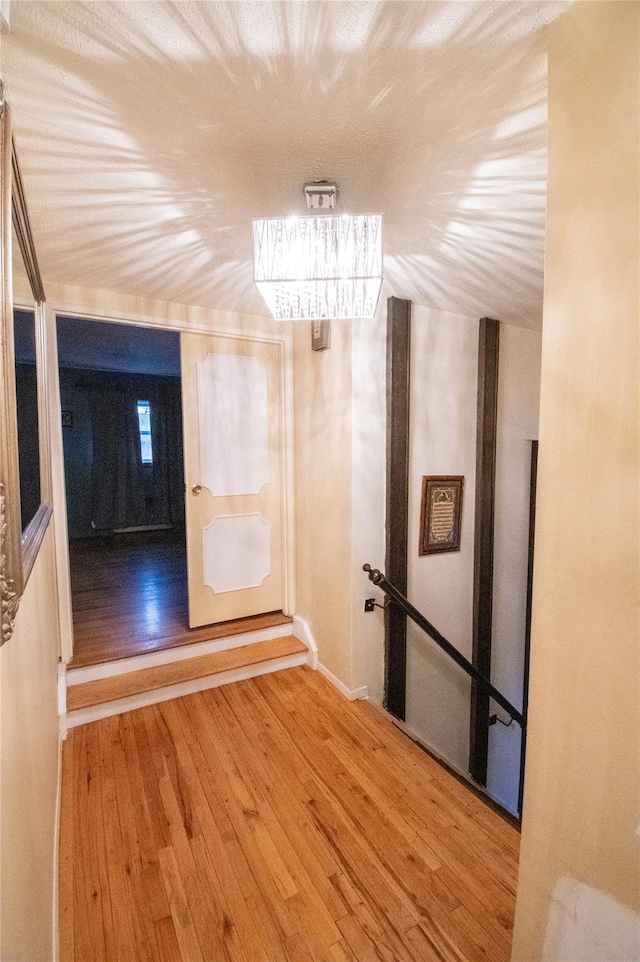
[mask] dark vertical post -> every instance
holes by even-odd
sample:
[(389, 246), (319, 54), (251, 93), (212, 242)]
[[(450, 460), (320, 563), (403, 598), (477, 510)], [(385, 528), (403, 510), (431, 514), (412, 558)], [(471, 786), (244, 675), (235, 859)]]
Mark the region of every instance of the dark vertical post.
[[(495, 470), (498, 386), (499, 322), (489, 318), (481, 318), (479, 329), (475, 520), (473, 615), (473, 639), (472, 662), (485, 677), (490, 679), (491, 664), (493, 582)], [(487, 773), (490, 704), (488, 693), (472, 681), (471, 695), (470, 748), (469, 770), (473, 779), (481, 785), (486, 785)]]
[[(411, 301), (390, 297), (387, 303), (387, 440), (386, 497), (386, 547), (385, 570), (386, 577), (402, 594), (407, 595), (408, 491), (409, 459), (410, 342), (411, 330)], [(385, 612), (385, 705), (388, 711), (402, 721), (405, 717), (406, 673), (406, 614), (398, 607), (390, 603)]]
[[(535, 532), (538, 450), (538, 441), (533, 439), (531, 453), (530, 496), (528, 562), (525, 634), (525, 643), (523, 689), (522, 712), (526, 725), (528, 710), (528, 699), (531, 633), (533, 578)], [(519, 783), (518, 813), (522, 818), (524, 789), (524, 781), (526, 750), (526, 728), (522, 729), (521, 740), (520, 774)]]

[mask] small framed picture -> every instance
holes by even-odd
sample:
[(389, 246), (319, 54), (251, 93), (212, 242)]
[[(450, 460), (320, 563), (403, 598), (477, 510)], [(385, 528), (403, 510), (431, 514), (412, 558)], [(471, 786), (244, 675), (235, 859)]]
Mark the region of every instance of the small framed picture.
[(460, 550), (461, 517), (464, 476), (423, 476), (421, 514), (419, 538), (419, 556)]
[(73, 428), (73, 411), (63, 410), (61, 412), (61, 419), (62, 427)]

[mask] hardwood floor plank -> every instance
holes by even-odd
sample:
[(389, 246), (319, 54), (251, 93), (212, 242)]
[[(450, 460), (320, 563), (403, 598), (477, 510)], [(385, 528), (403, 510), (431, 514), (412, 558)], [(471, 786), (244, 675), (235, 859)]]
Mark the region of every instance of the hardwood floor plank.
[(315, 962), (333, 962), (333, 957), (329, 946), (340, 937), (340, 932), (336, 927), (328, 942), (321, 923), (314, 913), (313, 906), (309, 905), (299, 893), (287, 900), (287, 905), (297, 922), (300, 934), (307, 946), (308, 950)]
[(160, 868), (141, 767), (139, 753), (134, 731), (135, 714), (121, 715), (120, 733), (123, 743), (137, 836), (138, 840), (143, 882), (149, 906), (150, 916), (156, 922), (168, 916), (169, 910)]
[(285, 941), (284, 948), (289, 962), (316, 962), (310, 954), (304, 939), (299, 935), (291, 937)]
[(365, 899), (380, 912), (387, 914), (401, 931), (416, 923), (421, 916), (412, 899), (391, 874), (384, 863), (368, 844), (364, 844), (357, 831), (340, 810), (335, 808), (330, 797), (326, 796), (319, 784), (310, 784), (312, 796), (309, 805), (318, 829), (332, 846), (341, 865), (341, 871), (331, 879), (340, 895), (347, 900), (348, 891), (357, 891), (359, 899)]
[(173, 784), (167, 771), (160, 783), (160, 791), (172, 841), (170, 848), (175, 859), (175, 864), (187, 902), (193, 924), (204, 959), (219, 959), (224, 962), (230, 959), (222, 940), (215, 915), (212, 909), (204, 887), (206, 879), (198, 873), (190, 844), (173, 789)]
[(340, 941), (331, 946), (331, 951), (335, 962), (357, 962), (356, 956), (354, 955), (349, 946), (343, 938)]
[(181, 962), (181, 956), (180, 947), (176, 936), (175, 929), (171, 916), (158, 920), (155, 924), (156, 941), (158, 948), (158, 962)]
[(232, 962), (251, 962), (244, 950), (239, 936), (237, 927), (234, 923), (204, 840), (201, 835), (191, 840), (190, 844), (197, 876), (203, 881), (203, 889), (209, 899), (210, 908), (214, 916), (214, 924), (216, 932), (224, 953), (221, 958), (228, 959)]
[[(339, 936), (333, 921), (345, 914), (346, 908), (343, 902), (339, 899), (315, 857), (315, 853), (297, 827), (298, 817), (293, 817), (293, 807), (301, 820), (303, 816), (302, 807), (294, 804), (289, 791), (286, 799), (280, 795), (277, 785), (272, 783), (267, 757), (256, 746), (258, 730), (250, 724), (246, 733), (241, 725), (248, 723), (247, 710), (231, 691), (221, 689), (220, 698), (236, 706), (236, 716), (239, 725), (233, 736), (236, 757), (251, 759), (251, 767), (260, 777), (262, 783), (269, 786), (270, 801), (257, 803), (258, 813), (268, 833), (280, 854), (293, 883), (303, 896), (306, 902), (315, 906), (314, 918), (323, 918), (327, 932), (323, 933), (330, 943)], [(331, 872), (337, 870), (337, 865), (332, 859)]]
[(243, 706), (241, 714), (245, 719), (249, 717), (253, 722), (255, 735), (259, 734), (261, 744), (266, 738), (267, 756), (271, 761), (272, 773), (270, 777), (270, 784), (282, 784), (284, 774), (286, 783), (301, 789), (308, 777), (308, 767), (291, 739), (285, 726), (280, 722), (277, 708), (270, 701), (263, 685), (257, 680), (247, 680), (246, 685), (246, 692), (233, 685), (231, 691), (235, 693)]
[(499, 906), (493, 906), (485, 899), (480, 899), (469, 884), (462, 881), (444, 864), (439, 873), (446, 885), (457, 895), (460, 905), (465, 907), (471, 916), (492, 934), (493, 938), (501, 945), (506, 946), (511, 945), (512, 935), (512, 916), (504, 913)]
[[(515, 885), (507, 884), (488, 867), (486, 858), (482, 852), (471, 850), (466, 846), (460, 844), (460, 840), (444, 833), (436, 833), (422, 829), (421, 836), (426, 839), (433, 850), (439, 855), (442, 868), (454, 876), (461, 890), (466, 889), (482, 904), (495, 914), (503, 913), (509, 918), (509, 909), (515, 897)], [(460, 895), (461, 901), (464, 902), (464, 897)]]
[[(345, 767), (375, 805), (382, 811), (386, 811), (386, 816), (393, 826), (420, 856), (431, 870), (437, 870), (441, 864), (435, 853), (424, 841), (419, 833), (424, 827), (421, 823), (416, 831), (413, 809), (403, 803), (403, 796), (390, 794), (390, 783), (383, 785), (377, 785), (367, 772), (367, 767), (361, 756), (355, 764), (353, 753), (350, 754), (332, 740), (332, 751)], [(389, 797), (395, 797), (396, 803), (391, 809), (387, 804)]]
[(60, 835), (62, 962), (372, 962), (509, 962), (518, 851), (512, 828), (491, 811), (481, 812), (456, 780), (371, 707), (345, 701), (316, 672), (300, 667), (177, 699), (74, 729), (63, 757), (63, 809)]
[(488, 926), (477, 921), (464, 905), (462, 905), (452, 913), (452, 923), (454, 928), (464, 930), (475, 947), (475, 952), (479, 960), (486, 960), (490, 962), (509, 962), (511, 955), (511, 939), (505, 940), (496, 939)]
[(226, 751), (223, 732), (214, 731), (215, 719), (213, 712), (207, 712), (207, 704), (203, 694), (190, 697), (188, 709), (193, 711), (192, 719), (199, 734), (199, 743), (208, 768), (207, 795), (212, 797), (215, 808), (222, 811), (226, 830), (222, 843), (223, 853), (222, 864), (228, 863), (233, 868), (233, 872), (247, 905), (267, 956), (286, 960), (282, 944), (283, 938), (295, 933), (295, 927), (287, 915), (284, 904), (259, 850), (253, 841), (246, 823), (247, 813), (254, 810), (255, 802), (237, 777), (232, 784), (228, 776), (228, 767), (234, 768), (232, 759), (225, 759)]
[[(132, 914), (136, 951), (141, 962), (152, 962), (157, 953), (154, 920), (151, 915), (150, 908), (144, 883), (144, 876), (133, 801), (129, 781), (123, 734), (123, 729), (128, 721), (122, 715), (97, 722), (95, 727), (104, 729), (113, 763), (113, 771), (116, 790), (116, 798), (128, 894), (133, 907)], [(84, 726), (90, 728), (95, 726)]]
[[(149, 821), (153, 834), (156, 854), (159, 849), (166, 847), (169, 843), (169, 835), (161, 804), (157, 776), (157, 770), (162, 771), (162, 765), (159, 757), (160, 753), (157, 748), (152, 746), (145, 719), (150, 713), (142, 711), (131, 712), (130, 718), (133, 730), (140, 771), (141, 789), (146, 801)], [(157, 765), (153, 760), (157, 757)]]
[[(85, 925), (75, 931), (74, 940), (81, 951), (90, 952), (96, 962), (106, 962), (108, 948), (113, 958), (113, 928), (108, 880), (104, 872), (104, 860), (101, 856), (104, 843), (104, 836), (100, 827), (102, 823), (101, 808), (99, 804), (100, 782), (99, 759), (94, 742), (97, 732), (93, 729), (85, 729), (76, 741), (77, 755), (75, 770), (77, 775), (74, 803), (86, 825), (96, 825), (96, 830), (90, 833), (74, 833), (75, 845), (74, 868), (82, 882), (89, 910)], [(74, 911), (74, 921), (81, 924), (82, 916)], [(88, 937), (87, 932), (96, 932), (96, 938)]]
[(187, 836), (191, 838), (201, 834), (201, 826), (185, 781), (183, 757), (185, 757), (184, 744), (180, 741), (179, 734), (170, 727), (171, 713), (171, 706), (165, 703), (151, 706), (145, 710), (155, 736), (158, 753), (156, 757), (158, 786), (168, 770), (173, 784), (173, 788)]
[(406, 932), (405, 937), (412, 948), (415, 958), (427, 962), (466, 962), (472, 960), (477, 962), (473, 956), (466, 956), (460, 951), (455, 943), (451, 943), (446, 934), (434, 920), (424, 918), (419, 925), (413, 927)]
[(389, 962), (387, 957), (379, 949), (375, 942), (370, 939), (354, 915), (347, 915), (338, 922), (344, 939), (358, 962)]
[(395, 951), (400, 944), (406, 949), (404, 934), (405, 928), (400, 921), (389, 917), (386, 913), (379, 911), (375, 900), (366, 897), (352, 885), (346, 877), (340, 876), (336, 881), (350, 906), (350, 914), (358, 923), (362, 931), (376, 946), (380, 955), (390, 962), (395, 962)]
[[(447, 960), (451, 959), (455, 962), (476, 962), (484, 957), (474, 934), (476, 929), (476, 924), (464, 910), (461, 905), (446, 917), (424, 916), (419, 924), (419, 929), (430, 945), (437, 947)], [(505, 946), (498, 945), (493, 956), (496, 962), (504, 957)], [(506, 957), (510, 959), (510, 941)], [(417, 932), (416, 938), (420, 937)]]
[(207, 713), (208, 723), (206, 744), (215, 759), (216, 779), (220, 784), (223, 803), (234, 830), (235, 839), (225, 842), (225, 848), (229, 851), (233, 864), (242, 874), (241, 884), (245, 890), (254, 892), (253, 903), (261, 913), (262, 924), (266, 924), (265, 933), (271, 931), (270, 941), (264, 945), (269, 954), (276, 953), (284, 959), (282, 941), (298, 930), (279, 887), (274, 867), (261, 849), (254, 832), (253, 820), (259, 820), (258, 803), (265, 800), (261, 793), (255, 794), (254, 788), (243, 780), (224, 732), (219, 723), (219, 691), (213, 690), (195, 696), (203, 713), (207, 702), (216, 704), (216, 711)]
[[(192, 734), (187, 713), (181, 713), (182, 732), (190, 742), (190, 753), (182, 756), (185, 779), (189, 782), (190, 791), (202, 830), (202, 834), (192, 839), (191, 843), (195, 858), (206, 864), (207, 870), (212, 872), (211, 881), (213, 894), (223, 914), (224, 939), (228, 942), (236, 930), (248, 962), (266, 962), (267, 958), (260, 937), (258, 924), (252, 917), (232, 865), (227, 856), (221, 832), (229, 838), (235, 836), (212, 783), (212, 776), (200, 747)], [(225, 901), (220, 901), (221, 892)]]
[[(182, 962), (206, 962), (202, 954), (184, 890), (173, 848), (169, 846), (158, 853), (176, 937), (180, 950)], [(214, 955), (207, 958), (215, 958)]]
[(116, 782), (110, 743), (108, 726), (100, 725), (95, 727), (99, 739), (102, 775), (103, 826), (108, 858), (110, 883), (113, 896), (112, 901), (113, 919), (116, 936), (116, 957), (119, 962), (128, 962), (135, 958), (136, 933), (131, 910), (131, 894), (126, 861), (123, 848), (117, 802)]

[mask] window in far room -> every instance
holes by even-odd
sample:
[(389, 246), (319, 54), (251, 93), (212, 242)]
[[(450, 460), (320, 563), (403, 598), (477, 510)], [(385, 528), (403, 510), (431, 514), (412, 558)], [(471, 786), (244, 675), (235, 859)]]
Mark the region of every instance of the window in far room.
[(146, 400), (137, 400), (137, 406), (141, 451), (142, 464), (153, 464), (153, 459), (150, 414), (150, 403)]

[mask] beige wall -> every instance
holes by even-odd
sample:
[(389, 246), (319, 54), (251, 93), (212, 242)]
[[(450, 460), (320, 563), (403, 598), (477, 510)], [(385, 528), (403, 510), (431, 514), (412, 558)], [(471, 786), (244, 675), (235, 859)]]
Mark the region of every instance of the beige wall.
[(381, 298), (374, 320), (356, 320), (352, 322), (352, 513), (351, 517), (352, 557), (352, 639), (355, 688), (366, 687), (369, 698), (382, 705), (384, 684), (384, 613), (379, 609), (364, 613), (364, 599), (375, 596), (381, 605), (385, 597), (371, 582), (361, 568), (366, 562), (384, 571), (385, 561), (386, 370), (387, 317), (387, 302)]
[(1, 905), (0, 956), (4, 962), (49, 962), (54, 957), (54, 851), (57, 832), (56, 805), (59, 764), (59, 734), (57, 696), (58, 643), (53, 539), (51, 526), (43, 542), (20, 606), (13, 636), (0, 650), (0, 678), (1, 688), (0, 733), (1, 764), (0, 815), (1, 856), (0, 881)]
[(88, 315), (98, 319), (105, 317), (109, 320), (199, 332), (207, 329), (219, 331), (227, 330), (268, 333), (278, 335), (291, 330), (290, 322), (278, 322), (271, 317), (244, 314), (201, 307), (178, 302), (172, 302), (134, 295), (53, 283), (47, 279), (47, 302), (50, 310), (81, 316)]
[(323, 352), (311, 352), (310, 322), (299, 322), (294, 325), (294, 417), (296, 530), (296, 611), (308, 621), (318, 646), (319, 661), (349, 688), (353, 686), (351, 630), (351, 587), (352, 581), (351, 534), (351, 321), (332, 321), (331, 348)]
[(586, 2), (576, 4), (549, 27), (549, 182), (541, 402), (539, 482), (530, 696), (531, 706), (522, 847), (513, 961), (640, 959), (640, 808), (639, 519), (638, 382), (639, 288), (639, 4)]

